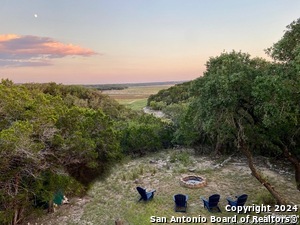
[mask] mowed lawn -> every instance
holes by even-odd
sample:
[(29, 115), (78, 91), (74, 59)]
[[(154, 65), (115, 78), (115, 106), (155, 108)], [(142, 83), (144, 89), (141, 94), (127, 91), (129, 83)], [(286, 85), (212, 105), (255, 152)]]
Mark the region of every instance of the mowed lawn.
[(101, 92), (108, 95), (118, 101), (119, 103), (127, 106), (134, 110), (140, 110), (146, 106), (147, 104), (147, 100), (150, 95), (158, 93), (160, 90), (169, 88), (170, 87), (174, 85), (155, 85), (151, 86), (133, 86), (126, 88), (128, 89), (120, 90), (108, 90)]

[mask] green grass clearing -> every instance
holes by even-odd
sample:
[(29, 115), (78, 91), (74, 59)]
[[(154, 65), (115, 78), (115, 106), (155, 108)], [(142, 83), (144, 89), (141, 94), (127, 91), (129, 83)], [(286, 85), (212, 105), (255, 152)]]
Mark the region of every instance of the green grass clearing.
[(129, 99), (116, 99), (119, 103), (128, 107), (132, 109), (133, 110), (141, 110), (145, 107), (147, 106), (147, 98), (142, 98), (144, 99), (133, 99), (135, 100)]

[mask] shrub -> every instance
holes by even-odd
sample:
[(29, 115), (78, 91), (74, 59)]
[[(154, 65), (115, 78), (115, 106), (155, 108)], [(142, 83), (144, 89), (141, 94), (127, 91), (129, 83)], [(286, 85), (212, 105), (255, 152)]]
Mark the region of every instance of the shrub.
[(161, 149), (170, 147), (173, 133), (173, 129), (171, 125), (165, 122), (161, 121), (161, 120), (150, 115), (142, 115), (124, 125), (121, 137), (121, 146), (125, 154), (139, 155), (143, 155), (149, 152), (153, 152)]

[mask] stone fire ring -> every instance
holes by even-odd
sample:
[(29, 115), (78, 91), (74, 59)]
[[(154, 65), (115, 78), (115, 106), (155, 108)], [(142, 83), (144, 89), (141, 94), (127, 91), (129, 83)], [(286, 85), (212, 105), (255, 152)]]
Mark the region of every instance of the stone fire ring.
[(180, 179), (180, 184), (185, 187), (195, 189), (203, 187), (207, 185), (206, 179), (203, 177), (195, 175), (187, 175), (189, 176), (185, 176)]

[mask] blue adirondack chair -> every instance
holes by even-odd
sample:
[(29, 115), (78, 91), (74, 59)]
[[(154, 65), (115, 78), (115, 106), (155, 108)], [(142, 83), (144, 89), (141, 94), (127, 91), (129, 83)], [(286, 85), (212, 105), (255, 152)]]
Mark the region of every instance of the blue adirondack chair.
[(202, 199), (204, 206), (204, 208), (208, 208), (206, 209), (210, 212), (221, 212), (221, 211), (218, 205), (220, 199), (220, 195), (218, 194), (213, 194), (215, 195), (211, 195), (208, 200), (203, 197), (199, 197)]
[(140, 197), (139, 201), (143, 200), (146, 201), (151, 200), (154, 196), (154, 192), (157, 190), (152, 190), (148, 192), (146, 191), (147, 190), (141, 187), (138, 187), (136, 188), (137, 190), (141, 196), (141, 199)]
[(189, 195), (177, 194), (173, 196), (173, 199), (175, 203), (175, 212), (186, 212), (187, 208), (187, 204), (188, 196)]
[(227, 198), (228, 204), (231, 206), (244, 206), (245, 202), (246, 203), (248, 196), (249, 195), (244, 194), (243, 195), (237, 196), (236, 197), (237, 199), (235, 201), (230, 198)]

